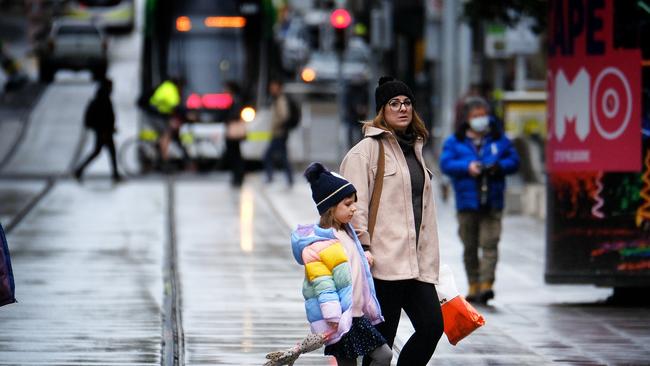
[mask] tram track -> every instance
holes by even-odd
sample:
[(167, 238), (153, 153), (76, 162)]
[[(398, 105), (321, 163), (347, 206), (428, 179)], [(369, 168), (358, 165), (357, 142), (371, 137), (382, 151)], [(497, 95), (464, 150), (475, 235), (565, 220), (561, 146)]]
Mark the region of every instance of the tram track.
[[(68, 165), (68, 172), (61, 174), (3, 174), (2, 171), (7, 163), (9, 162), (21, 144), (25, 143), (24, 138), (29, 128), (29, 123), (30, 119), (28, 113), (21, 117), (24, 121), (24, 125), (19, 135), (16, 139), (8, 153), (0, 163), (0, 179), (23, 180), (46, 180), (45, 186), (33, 197), (29, 200), (27, 204), (18, 211), (4, 228), (6, 233), (10, 234), (13, 230), (52, 190), (60, 177), (69, 176), (80, 156), (86, 141), (87, 134), (83, 130), (79, 135), (73, 155)], [(40, 98), (42, 91), (39, 96), (30, 108), (34, 106)]]
[(26, 107), (19, 112), (18, 119), (22, 125), (19, 133), (15, 140), (5, 155), (0, 161), (0, 173), (11, 159), (14, 155), (24, 138), (29, 127), (31, 119), (30, 120), (29, 116), (35, 105), (37, 105), (41, 99), (43, 95), (45, 88), (37, 86), (35, 91), (36, 95)]
[[(179, 279), (177, 269), (177, 251), (175, 207), (175, 178), (171, 176), (166, 179), (166, 199), (168, 203), (166, 215), (166, 236), (163, 263), (163, 314), (161, 346), (161, 366), (176, 366), (184, 364), (184, 342), (181, 315), (181, 300)], [(0, 181), (45, 181), (45, 185), (32, 196), (24, 206), (19, 209), (4, 228), (8, 235), (49, 195), (60, 179), (71, 178), (71, 173), (82, 155), (88, 136), (87, 132), (83, 131), (79, 134), (75, 148), (64, 172), (59, 174), (37, 173), (25, 173), (3, 172), (4, 168), (12, 159), (23, 144), (30, 143), (24, 139), (30, 127), (27, 122), (13, 143), (9, 152), (2, 160), (0, 167)]]
[(184, 335), (182, 325), (182, 311), (181, 294), (177, 266), (177, 243), (175, 201), (175, 178), (171, 176), (167, 179), (166, 186), (166, 194), (168, 203), (167, 208), (166, 222), (167, 230), (167, 238), (165, 248), (163, 278), (164, 289), (163, 308), (162, 351), (161, 366), (175, 366), (184, 365)]

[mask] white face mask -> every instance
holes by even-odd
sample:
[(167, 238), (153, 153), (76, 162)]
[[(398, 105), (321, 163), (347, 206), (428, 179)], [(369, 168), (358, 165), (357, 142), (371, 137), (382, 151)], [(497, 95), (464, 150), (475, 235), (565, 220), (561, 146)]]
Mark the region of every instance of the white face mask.
[(471, 119), (470, 119), (469, 123), (471, 128), (475, 131), (480, 133), (486, 131), (489, 125), (489, 117), (487, 116), (483, 116), (479, 117), (475, 117)]

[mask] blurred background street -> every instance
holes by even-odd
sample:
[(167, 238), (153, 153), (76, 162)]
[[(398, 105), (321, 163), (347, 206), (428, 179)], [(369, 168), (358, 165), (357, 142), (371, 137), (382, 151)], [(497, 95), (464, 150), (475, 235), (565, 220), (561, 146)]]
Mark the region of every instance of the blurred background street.
[[(374, 117), (374, 91), (379, 75), (394, 75), (411, 86), (431, 137), (423, 156), (433, 171), (442, 261), (452, 267), (461, 295), (468, 291), (452, 187), (437, 165), (443, 140), (455, 130), (459, 103), (469, 95), (483, 95), (522, 158), (519, 172), (509, 177), (493, 301), (477, 306), (487, 323), (454, 347), (443, 336), (429, 365), (650, 365), (650, 243), (648, 126), (650, 43), (641, 36), (650, 30), (649, 1), (537, 1), (525, 2), (347, 0), (328, 1), (0, 0), (0, 222), (8, 235), (18, 303), (0, 307), (0, 365), (262, 365), (268, 352), (292, 346), (309, 332), (301, 292), (302, 270), (292, 257), (289, 236), (294, 226), (318, 221), (309, 186), (301, 174), (310, 162), (319, 161), (336, 171), (345, 152), (361, 138), (359, 122)], [(263, 172), (264, 153), (271, 140), (270, 80), (282, 80), (286, 94), (300, 106), (300, 123), (288, 133), (288, 153), (295, 182), (292, 186), (279, 171), (270, 183)], [(75, 170), (92, 151), (96, 140), (84, 123), (84, 112), (102, 79), (113, 80), (112, 103), (115, 115), (116, 176), (105, 148), (80, 177)], [(152, 112), (148, 102), (161, 82), (182, 78), (178, 138), (163, 154), (160, 145), (173, 118)], [(226, 153), (227, 112), (237, 102), (252, 109), (241, 115), (247, 127), (241, 146), (245, 176), (241, 185), (234, 183)], [(581, 136), (583, 116), (602, 104), (601, 122), (586, 118), (587, 133), (611, 136), (619, 110), (629, 104), (630, 112), (619, 130), (634, 129), (633, 139), (613, 147)], [(591, 57), (607, 57), (601, 75), (632, 60), (634, 71), (609, 74), (637, 77), (620, 96), (616, 85), (588, 67)], [(597, 56), (583, 50), (589, 32), (614, 43)], [(302, 356), (295, 365), (336, 365), (319, 350)], [(397, 355), (412, 331), (404, 313), (393, 352)], [(601, 163), (580, 161), (575, 153), (582, 142)], [(597, 17), (601, 23), (572, 22), (573, 12)], [(581, 91), (603, 100), (579, 108)], [(329, 17), (335, 8), (345, 9), (350, 23)], [(225, 87), (230, 80), (242, 88), (239, 97)], [(583, 91), (578, 70), (591, 72)], [(584, 54), (571, 60), (574, 40)], [(610, 88), (598, 95), (598, 79)], [(575, 146), (566, 147), (561, 130)], [(635, 52), (620, 57), (612, 50)]]

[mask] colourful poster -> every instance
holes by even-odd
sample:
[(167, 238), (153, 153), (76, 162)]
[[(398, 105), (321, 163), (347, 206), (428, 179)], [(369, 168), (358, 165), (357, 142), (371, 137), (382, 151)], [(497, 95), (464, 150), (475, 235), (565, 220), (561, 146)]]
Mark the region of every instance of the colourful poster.
[(639, 172), (641, 168), (641, 55), (639, 50), (614, 49), (612, 40), (614, 12), (612, 0), (591, 0), (564, 1), (551, 1), (549, 18), (548, 101), (547, 168), (550, 172), (573, 171)]
[[(629, 15), (641, 10), (636, 2), (605, 0), (549, 0), (549, 84), (547, 146), (547, 213), (547, 237), (545, 278), (548, 283), (586, 283), (613, 287), (650, 286), (650, 112), (650, 93), (641, 91), (650, 88), (650, 68), (642, 67), (641, 53), (647, 43), (644, 34), (644, 20)], [(643, 56), (647, 60), (650, 55), (646, 50)]]

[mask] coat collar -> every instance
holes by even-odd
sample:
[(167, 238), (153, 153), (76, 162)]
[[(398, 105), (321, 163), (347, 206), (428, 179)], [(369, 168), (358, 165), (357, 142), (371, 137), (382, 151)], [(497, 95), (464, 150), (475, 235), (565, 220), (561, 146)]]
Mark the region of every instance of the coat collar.
[[(375, 137), (379, 136), (383, 134), (387, 134), (389, 136), (393, 136), (393, 132), (376, 127), (372, 126), (368, 126), (365, 130), (365, 137)], [(417, 135), (416, 141), (422, 141), (422, 137), (418, 136)]]
[(368, 137), (375, 137), (385, 133), (391, 135), (393, 134), (389, 131), (379, 128), (372, 126), (368, 126), (365, 131), (365, 136)]

